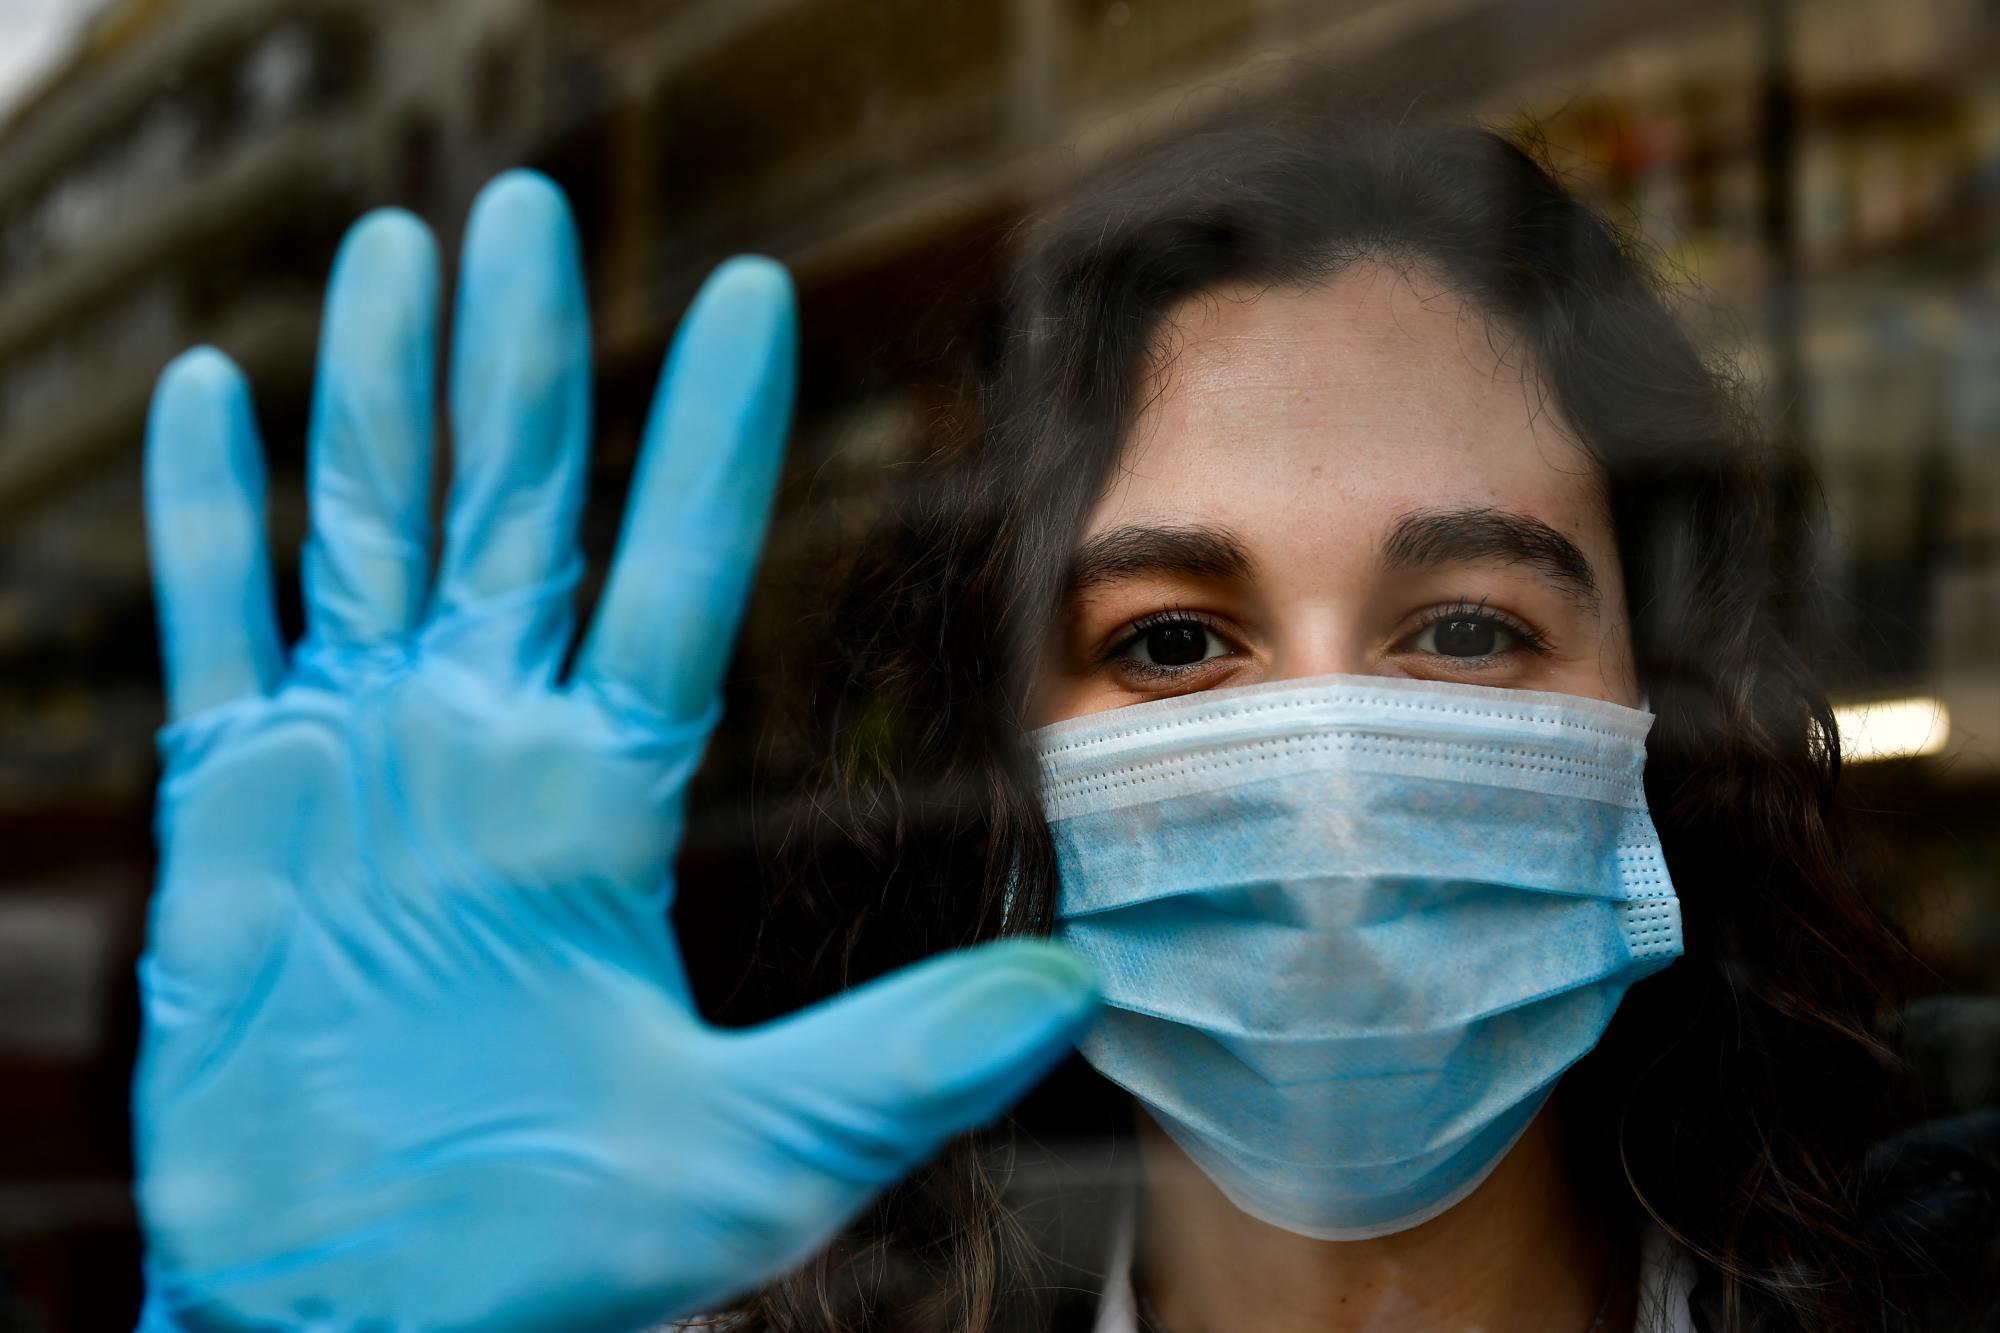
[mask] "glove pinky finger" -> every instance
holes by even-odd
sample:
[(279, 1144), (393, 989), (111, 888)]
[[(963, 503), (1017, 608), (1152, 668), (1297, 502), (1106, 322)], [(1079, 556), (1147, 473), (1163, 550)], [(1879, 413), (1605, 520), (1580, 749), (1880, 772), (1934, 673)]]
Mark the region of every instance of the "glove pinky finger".
[(153, 399), (146, 446), (145, 485), (147, 524), (170, 720), (177, 720), (247, 695), (270, 692), (280, 676), (282, 656), (274, 609), (265, 514), (265, 471), (247, 383), (235, 365), (213, 348), (197, 348), (178, 357), (162, 374)]

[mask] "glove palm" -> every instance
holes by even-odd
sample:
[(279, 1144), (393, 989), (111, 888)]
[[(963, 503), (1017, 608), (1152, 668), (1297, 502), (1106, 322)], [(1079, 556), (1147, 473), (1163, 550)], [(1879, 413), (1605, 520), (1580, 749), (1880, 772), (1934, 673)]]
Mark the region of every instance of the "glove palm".
[(148, 503), (171, 705), (158, 816), (162, 862), (142, 980), (145, 1032), (134, 1097), (152, 1327), (624, 1328), (709, 1307), (805, 1258), (870, 1197), (958, 1132), (998, 1113), (1060, 1055), (1091, 1002), (1080, 964), (1047, 946), (1021, 943), (943, 957), (761, 1030), (723, 1032), (694, 1013), (669, 925), (672, 859), (774, 486), (793, 381), (790, 287), (774, 264), (736, 260), (709, 282), (677, 339), (647, 433), (619, 557), (571, 679), (556, 679), (570, 635), (576, 525), (588, 439), (589, 348), (574, 234), (560, 197), (541, 179), (517, 173), (483, 196), (467, 237), (451, 404), (458, 463), (435, 580), (426, 531), (435, 259), (420, 225), (391, 213), (356, 227), (332, 279), (310, 445), (313, 534), (306, 553), (308, 636), (286, 661), (277, 649), (261, 533), (262, 468), (243, 381), (217, 353), (191, 352), (163, 376), (148, 443)]

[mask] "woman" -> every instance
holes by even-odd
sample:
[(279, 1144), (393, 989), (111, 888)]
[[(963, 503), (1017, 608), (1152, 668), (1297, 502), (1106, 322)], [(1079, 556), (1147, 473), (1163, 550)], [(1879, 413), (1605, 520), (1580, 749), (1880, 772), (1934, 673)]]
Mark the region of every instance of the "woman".
[[(1037, 239), (1004, 316), (977, 432), (936, 459), (834, 608), (807, 701), (824, 758), (770, 905), (767, 959), (812, 999), (906, 962), (910, 969), (747, 1033), (710, 1030), (693, 1015), (666, 918), (679, 821), (767, 508), (793, 380), (788, 289), (772, 265), (739, 260), (704, 289), (668, 361), (612, 580), (566, 677), (589, 360), (573, 231), (551, 189), (519, 175), (488, 189), (470, 224), (450, 385), (456, 469), (435, 582), (425, 520), (436, 261), (420, 226), (381, 215), (356, 228), (332, 279), (313, 425), (306, 640), (280, 660), (257, 514), (261, 485), (244, 387), (212, 352), (185, 357), (163, 379), (149, 440), (149, 507), (172, 709), (136, 1112), (152, 1326), (620, 1327), (725, 1308), (768, 1328), (1306, 1327), (1871, 1328), (1892, 1305), (1853, 1176), (1884, 1067), (1869, 1031), (1893, 945), (1853, 884), (1836, 837), (1833, 720), (1811, 681), (1793, 476), (1767, 453), (1605, 227), (1514, 147), (1476, 130), (1330, 126), (1303, 119), (1197, 137), (1113, 184)], [(1141, 1187), (1080, 1240), (1110, 1255), (1076, 1301), (1017, 1169), (1005, 1197), (991, 1137), (956, 1138), (1019, 1099), (1075, 1041), (1134, 1103), (1077, 1067), (1022, 1114), (1041, 1138), (1135, 1130)], [(1215, 785), (1218, 727), (1283, 754), (1392, 733), (1407, 765), (1259, 769), (1286, 796), (1248, 812)], [(1080, 806), (1070, 799), (1156, 761), (1176, 774), (1175, 804)], [(1301, 828), (1358, 808), (1314, 862), (1241, 868)], [(1174, 918), (1079, 898), (1178, 874)], [(790, 1278), (868, 1198), (951, 1146)], [(1387, 997), (1425, 1026), (1349, 1022)], [(928, 955), (1052, 927), (1079, 952), (1027, 941)], [(1397, 929), (1321, 915), (1362, 900)], [(1542, 885), (1548, 854), (1598, 868)], [(1464, 782), (1467, 756), (1509, 770), (1505, 782)], [(1321, 719), (1282, 734), (1257, 731), (1269, 714)]]
[[(1760, 442), (1732, 384), (1702, 362), (1614, 231), (1514, 146), (1476, 129), (1324, 124), (1304, 116), (1213, 131), (1160, 152), (1037, 235), (1004, 309), (979, 431), (939, 458), (812, 642), (831, 651), (805, 687), (826, 765), (802, 809), (821, 823), (774, 902), (766, 937), (812, 944), (780, 963), (812, 963), (824, 989), (977, 936), (1056, 923), (1058, 879), (1035, 785), (1019, 766), (1015, 727), (1172, 695), (1330, 671), (1425, 677), (1650, 704), (1644, 783), (1685, 917), (1687, 957), (1631, 992), (1606, 1036), (1484, 1190), (1433, 1223), (1379, 1243), (1306, 1246), (1231, 1207), (1142, 1115), (1139, 1152), (1159, 1210), (1139, 1244), (1146, 1271), (1184, 1291), (1156, 1297), (1163, 1328), (1278, 1327), (1303, 1303), (1323, 1328), (1342, 1293), (1355, 1325), (1409, 1327), (1505, 1327), (1508, 1298), (1530, 1327), (1632, 1327), (1642, 1217), (1696, 1262), (1695, 1308), (1709, 1327), (1876, 1328), (1896, 1304), (1859, 1219), (1857, 1159), (1891, 1080), (1870, 1026), (1886, 1001), (1898, 947), (1856, 887), (1839, 845), (1834, 721), (1814, 681), (1806, 491), (1795, 459)], [(765, 1298), (772, 1327), (818, 1327), (817, 1309), (883, 1320), (869, 1243), (915, 1251), (942, 1226), (962, 1237), (952, 1275), (967, 1313), (1023, 1284), (979, 1154), (964, 1144), (848, 1245)], [(1175, 534), (1235, 533), (1248, 550), (1145, 550)], [(1571, 1292), (1507, 1242), (1569, 1251)], [(1382, 555), (1443, 552), (1418, 583)], [(1531, 1280), (1490, 1308), (1497, 1268)], [(1039, 1133), (1078, 1134), (1074, 1115), (1043, 1111)], [(1560, 1209), (1516, 1211), (1502, 1200), (1540, 1193)], [(1079, 599), (1076, 564), (1094, 555), (1099, 572)], [(937, 1298), (919, 1272), (909, 1308)], [(1454, 1271), (1476, 1287), (1457, 1309)]]

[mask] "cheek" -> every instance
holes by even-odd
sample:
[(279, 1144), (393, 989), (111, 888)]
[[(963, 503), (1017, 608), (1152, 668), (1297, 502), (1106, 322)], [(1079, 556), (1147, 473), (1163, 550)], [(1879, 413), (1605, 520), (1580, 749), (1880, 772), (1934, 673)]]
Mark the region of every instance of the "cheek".
[(1602, 681), (1605, 689), (1603, 698), (1632, 707), (1641, 706), (1640, 689), (1629, 627), (1621, 611), (1618, 621), (1607, 625), (1603, 638), (1603, 647), (1600, 661)]
[(1034, 668), (1034, 677), (1028, 694), (1024, 729), (1030, 730), (1096, 710), (1088, 705), (1094, 682), (1088, 672), (1080, 671), (1071, 660), (1071, 652), (1060, 627), (1053, 627), (1044, 634)]
[(1025, 728), (1030, 730), (1113, 707), (1126, 700), (1118, 691), (1092, 676), (1075, 672), (1058, 663), (1054, 663), (1040, 675), (1030, 696)]
[(1632, 707), (1640, 706), (1641, 694), (1629, 615), (1622, 589), (1622, 573), (1614, 559), (1606, 566), (1608, 587), (1601, 616), (1601, 627), (1591, 660), (1593, 686), (1586, 691), (1608, 701)]

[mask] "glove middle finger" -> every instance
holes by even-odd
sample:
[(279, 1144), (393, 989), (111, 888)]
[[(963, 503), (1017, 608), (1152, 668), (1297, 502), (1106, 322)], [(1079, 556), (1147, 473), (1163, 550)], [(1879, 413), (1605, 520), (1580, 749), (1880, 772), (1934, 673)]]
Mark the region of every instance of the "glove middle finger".
[(534, 173), (516, 170), (500, 177), (483, 191), (472, 212), (462, 261), (449, 392), (454, 436), (454, 474), (446, 519), (444, 548), (425, 646), (488, 676), (547, 680), (559, 666), (573, 622), (572, 594), (583, 567), (576, 534), (588, 463), (591, 387), (589, 330), (579, 243), (567, 205), (553, 183)]
[(436, 248), (426, 227), (408, 214), (384, 209), (356, 224), (343, 244), (329, 286), (308, 446), (311, 531), (302, 559), (308, 632), (312, 644), (337, 649), (364, 649), (396, 639), (411, 630), (418, 617), (429, 575), (429, 499), (432, 473), (437, 289)]

